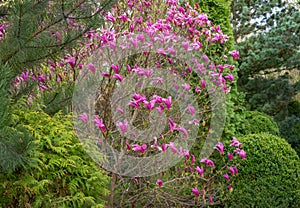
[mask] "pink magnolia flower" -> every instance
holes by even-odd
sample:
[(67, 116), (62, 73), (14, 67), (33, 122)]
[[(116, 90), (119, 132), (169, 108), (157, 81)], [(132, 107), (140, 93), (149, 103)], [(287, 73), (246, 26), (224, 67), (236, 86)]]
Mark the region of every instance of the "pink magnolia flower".
[(159, 115), (162, 115), (164, 108), (161, 104), (160, 106), (156, 107), (157, 111), (158, 111)]
[(182, 47), (186, 50), (188, 50), (189, 46), (189, 42), (187, 40), (186, 42), (182, 42)]
[(192, 153), (191, 158), (191, 163), (194, 164), (195, 162), (195, 157)]
[(155, 78), (152, 80), (152, 83), (156, 83), (161, 84), (163, 83), (163, 78), (159, 77)]
[(48, 89), (47, 86), (43, 85), (39, 85), (38, 88), (40, 91), (44, 91), (44, 90)]
[(82, 120), (85, 124), (86, 123), (88, 122), (88, 115), (86, 113), (82, 113), (82, 114), (78, 116), (78, 119)]
[(230, 178), (228, 174), (224, 174), (223, 176), (228, 182), (230, 179)]
[(123, 81), (123, 77), (119, 74), (115, 74), (114, 76), (113, 74), (113, 78), (118, 79), (121, 83)]
[(235, 174), (235, 169), (233, 167), (229, 167), (229, 170), (232, 176), (233, 175)]
[(223, 73), (224, 69), (225, 68), (221, 65), (217, 65), (217, 69), (218, 68), (221, 70), (218, 72)]
[(146, 101), (143, 101), (144, 105), (146, 106), (148, 110), (150, 110), (154, 109), (155, 105), (155, 100), (151, 100), (150, 102)]
[(87, 68), (90, 70), (91, 70), (94, 74), (96, 70), (94, 65), (92, 63), (88, 63), (87, 65), (86, 63)]
[(174, 56), (176, 56), (176, 52), (174, 48), (175, 47), (170, 46), (169, 48), (168, 46), (168, 53), (169, 53)]
[(209, 60), (208, 56), (207, 55), (203, 55), (202, 58), (204, 61), (208, 62)]
[(114, 22), (115, 20), (115, 19), (111, 13), (108, 13), (106, 16), (106, 20), (109, 21)]
[(124, 114), (124, 110), (118, 107), (117, 110), (118, 111), (123, 114)]
[(209, 166), (213, 167), (216, 165), (214, 165), (213, 161), (210, 160), (206, 158), (204, 158), (200, 161), (203, 163)]
[(138, 42), (136, 38), (134, 38), (130, 37), (129, 39), (131, 42), (135, 50), (137, 48), (138, 44)]
[(156, 101), (154, 102), (157, 103), (162, 103), (163, 102), (163, 98), (157, 95), (153, 95), (152, 100)]
[(158, 50), (157, 48), (157, 53), (162, 54), (160, 55), (166, 56), (166, 52), (165, 52), (164, 48), (159, 48)]
[(155, 144), (151, 145), (151, 147), (156, 149), (160, 151), (162, 151), (162, 147), (158, 146), (157, 143), (157, 137), (154, 137), (154, 143)]
[(201, 87), (204, 89), (206, 86), (206, 81), (205, 80), (201, 80)]
[(98, 116), (99, 115), (96, 115), (94, 120), (93, 121), (97, 124), (95, 125), (101, 129), (101, 131), (106, 131), (106, 127), (105, 126), (103, 123), (102, 117), (100, 120)]
[(131, 147), (128, 141), (125, 142), (125, 143), (127, 147), (128, 150), (131, 150)]
[(129, 20), (128, 19), (127, 14), (124, 14), (118, 17), (118, 18), (125, 22)]
[(143, 152), (147, 149), (147, 145), (145, 144), (140, 145), (138, 144), (134, 144), (131, 146), (133, 146), (132, 150), (135, 151), (139, 151), (137, 152), (145, 153)]
[(173, 129), (181, 132), (182, 132), (187, 139), (188, 137), (188, 135), (187, 130), (183, 127), (179, 126), (179, 127)]
[(239, 51), (237, 50), (232, 50), (234, 51), (230, 51), (229, 53), (234, 59), (238, 59), (239, 57)]
[(24, 72), (26, 73), (22, 72), (23, 73), (19, 76), (26, 82), (28, 81), (29, 74), (29, 71)]
[(110, 74), (106, 72), (102, 72), (102, 74), (101, 72), (102, 76), (110, 78)]
[(188, 158), (189, 160), (190, 155), (189, 150), (184, 151), (182, 147), (181, 146), (178, 154), (181, 156), (185, 157), (187, 162)]
[(128, 105), (134, 107), (139, 108), (140, 106), (139, 107), (139, 102), (135, 100), (131, 100), (133, 101), (130, 101)]
[(177, 154), (178, 152), (178, 150), (173, 142), (171, 142), (168, 144), (167, 145), (174, 154)]
[(131, 72), (131, 66), (127, 64), (127, 71), (130, 72)]
[(146, 96), (145, 95), (141, 95), (137, 93), (134, 93), (133, 95), (133, 99), (137, 101), (138, 102), (142, 102), (146, 100)]
[(189, 124), (193, 124), (197, 126), (199, 126), (199, 120), (195, 119), (191, 120), (193, 121), (189, 121)]
[(174, 84), (174, 88), (177, 92), (178, 91), (179, 87), (176, 83)]
[(244, 150), (240, 150), (239, 153), (240, 157), (243, 159), (247, 158), (246, 157), (246, 152)]
[(116, 122), (116, 126), (118, 126), (121, 130), (124, 135), (127, 131), (128, 124), (127, 120), (124, 120), (124, 122), (119, 122), (121, 121)]
[(117, 75), (119, 72), (119, 65), (117, 64), (112, 64), (111, 67), (114, 71)]
[[(194, 50), (198, 50), (202, 48), (202, 43), (198, 41), (193, 43), (192, 42), (192, 47)], [(192, 29), (191, 31), (190, 29), (190, 33), (193, 33)]]
[(170, 110), (172, 103), (172, 97), (171, 96), (167, 96), (169, 97), (165, 99), (164, 97), (163, 101), (165, 104), (168, 110), (169, 108)]
[(209, 203), (212, 204), (213, 203), (213, 199), (212, 196), (209, 196)]
[(165, 152), (166, 151), (168, 146), (166, 144), (162, 144), (162, 146), (161, 147), (163, 152)]
[(38, 75), (38, 80), (43, 83), (46, 81), (46, 75)]
[(199, 174), (201, 177), (203, 175), (204, 171), (204, 167), (201, 167), (201, 169), (198, 165), (195, 169)]
[(242, 143), (240, 143), (234, 136), (232, 140), (231, 141), (230, 147), (231, 146), (241, 147)]
[(182, 85), (183, 88), (188, 91), (190, 90), (190, 85), (186, 83)]
[(156, 184), (160, 186), (161, 188), (163, 184), (163, 183), (161, 179), (158, 179), (156, 182)]
[(193, 106), (189, 104), (188, 103), (188, 107), (187, 107), (191, 115), (194, 115), (195, 114), (195, 110)]
[(199, 197), (199, 190), (195, 188), (192, 188), (192, 191), (196, 197)]
[(73, 69), (75, 66), (75, 61), (76, 63), (75, 57), (71, 57), (67, 59), (66, 60), (66, 61), (69, 65), (70, 63), (70, 65)]
[(227, 154), (230, 161), (233, 159), (233, 154), (232, 154), (228, 152)]
[(235, 172), (235, 174), (238, 174), (238, 170), (236, 166), (233, 167), (233, 168)]
[(234, 81), (234, 76), (231, 74), (228, 74), (228, 75), (224, 77), (230, 80), (230, 81)]
[(172, 133), (174, 131), (176, 127), (176, 123), (170, 118), (168, 118), (170, 129)]
[(222, 142), (218, 142), (216, 146), (214, 147), (214, 151), (215, 150), (219, 151), (220, 154), (223, 154), (224, 152), (224, 146)]

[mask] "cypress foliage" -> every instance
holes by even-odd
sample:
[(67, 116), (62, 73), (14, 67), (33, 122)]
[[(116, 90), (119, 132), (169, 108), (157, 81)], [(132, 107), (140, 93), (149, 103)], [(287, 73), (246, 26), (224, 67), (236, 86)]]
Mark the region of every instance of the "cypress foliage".
[[(222, 45), (221, 47), (226, 48), (230, 51), (236, 48), (233, 34), (233, 30), (230, 19), (231, 15), (231, 8), (232, 0), (228, 1), (229, 0), (193, 0), (192, 3), (198, 3), (200, 8), (201, 12), (208, 14), (209, 19), (211, 20), (214, 25), (220, 25), (223, 33), (229, 35), (229, 41)], [(242, 113), (240, 113), (244, 111), (243, 103), (244, 105), (244, 95), (238, 91), (237, 86), (237, 80), (235, 80), (231, 87), (231, 91), (226, 97), (226, 122), (223, 135), (223, 139), (230, 139), (239, 133), (241, 128), (243, 128), (243, 120)], [(235, 77), (239, 77), (237, 74), (239, 69), (237, 68), (231, 72)], [(212, 52), (213, 53), (223, 50), (219, 48)], [(233, 63), (234, 65), (238, 65), (237, 63)]]

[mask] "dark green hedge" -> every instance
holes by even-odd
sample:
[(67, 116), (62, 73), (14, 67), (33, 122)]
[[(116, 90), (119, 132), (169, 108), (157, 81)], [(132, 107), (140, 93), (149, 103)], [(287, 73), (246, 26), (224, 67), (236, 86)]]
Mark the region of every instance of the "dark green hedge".
[(288, 208), (299, 207), (300, 203), (300, 160), (297, 154), (285, 140), (279, 137), (266, 133), (261, 134), (251, 134), (238, 139), (243, 143), (243, 148), (247, 153), (247, 159), (241, 161), (238, 177), (234, 177), (234, 186), (235, 188), (226, 202), (226, 207), (234, 208), (235, 207), (245, 207), (266, 208), (270, 207), (283, 208)]

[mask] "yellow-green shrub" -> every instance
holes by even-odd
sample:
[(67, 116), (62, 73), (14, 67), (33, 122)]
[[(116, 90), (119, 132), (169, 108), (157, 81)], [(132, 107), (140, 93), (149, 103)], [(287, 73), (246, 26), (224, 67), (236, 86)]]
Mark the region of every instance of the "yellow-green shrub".
[(35, 158), (37, 162), (27, 169), (8, 175), (1, 175), (0, 180), (0, 203), (5, 207), (99, 207), (103, 207), (105, 203), (105, 196), (108, 191), (107, 187), (108, 177), (85, 153), (80, 142), (79, 142), (73, 129), (72, 120), (71, 116), (64, 116), (60, 114), (51, 117), (42, 112), (25, 112), (19, 111), (17, 113), (19, 121), (23, 123), (31, 132), (34, 136), (37, 147)]

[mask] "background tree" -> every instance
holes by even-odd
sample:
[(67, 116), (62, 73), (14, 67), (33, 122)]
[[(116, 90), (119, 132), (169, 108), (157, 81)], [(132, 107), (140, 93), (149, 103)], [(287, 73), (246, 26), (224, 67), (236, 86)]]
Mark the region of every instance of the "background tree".
[(282, 121), (288, 116), (287, 111), (288, 102), (299, 92), (300, 86), (299, 79), (291, 83), (291, 79), (296, 77), (295, 74), (299, 76), (300, 58), (299, 48), (300, 42), (299, 36), (300, 34), (300, 13), (297, 2), (293, 4), (283, 0), (272, 0), (268, 1), (254, 0), (234, 0), (231, 5), (232, 21), (234, 38), (241, 55), (239, 62), (239, 76), (238, 85), (242, 91), (246, 92), (247, 107), (251, 110), (258, 110), (274, 117), (276, 121)]

